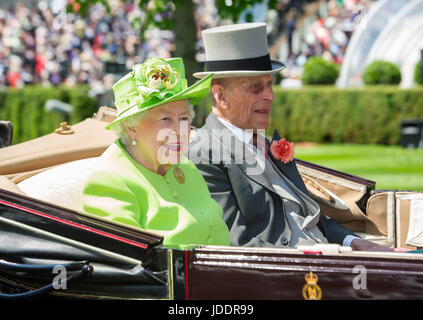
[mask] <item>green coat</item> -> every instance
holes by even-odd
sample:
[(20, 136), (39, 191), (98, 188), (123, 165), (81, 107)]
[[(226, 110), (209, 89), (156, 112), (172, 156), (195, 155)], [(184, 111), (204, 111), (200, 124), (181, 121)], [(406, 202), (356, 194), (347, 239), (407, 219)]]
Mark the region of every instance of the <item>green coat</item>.
[[(108, 220), (115, 221), (158, 233), (164, 237), (163, 243), (165, 247), (182, 248), (193, 244), (206, 245), (229, 245), (229, 231), (222, 218), (222, 209), (211, 197), (206, 184), (200, 173), (192, 163), (184, 157), (183, 163), (173, 166), (162, 176), (151, 171), (136, 162), (126, 151), (117, 139), (101, 156), (95, 170), (90, 176), (83, 190), (83, 210)], [(181, 168), (185, 182), (178, 182), (175, 174)]]

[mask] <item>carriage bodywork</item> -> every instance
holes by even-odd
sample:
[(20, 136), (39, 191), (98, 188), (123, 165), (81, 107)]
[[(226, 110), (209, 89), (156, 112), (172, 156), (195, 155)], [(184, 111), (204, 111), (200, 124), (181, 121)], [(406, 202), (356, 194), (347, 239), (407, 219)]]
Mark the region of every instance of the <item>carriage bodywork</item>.
[[(423, 299), (423, 256), (419, 253), (369, 252), (354, 252), (338, 245), (324, 245), (286, 249), (200, 246), (179, 250), (164, 248), (160, 235), (116, 223), (109, 222), (67, 206), (28, 195), (19, 188), (20, 183), (52, 168), (58, 168), (64, 164), (100, 155), (114, 139), (113, 133), (102, 130), (111, 110), (100, 110), (95, 118), (73, 126), (74, 135), (56, 133), (23, 144), (0, 149), (0, 249), (0, 290), (2, 298), (19, 298), (50, 293), (57, 297), (67, 297), (97, 299), (293, 299)], [(327, 213), (341, 223), (371, 240), (393, 247), (409, 246), (411, 250), (419, 248), (418, 236), (405, 236), (418, 233), (412, 222), (417, 211), (407, 216), (411, 209), (410, 201), (421, 201), (421, 194), (401, 191), (374, 191), (374, 182), (298, 160), (296, 162), (310, 191)], [(66, 177), (57, 176), (57, 180), (67, 182)]]

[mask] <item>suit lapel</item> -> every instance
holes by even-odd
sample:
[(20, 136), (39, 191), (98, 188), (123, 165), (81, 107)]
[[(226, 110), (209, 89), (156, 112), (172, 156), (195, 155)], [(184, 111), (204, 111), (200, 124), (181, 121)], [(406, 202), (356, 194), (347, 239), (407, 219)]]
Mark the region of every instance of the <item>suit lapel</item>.
[[(281, 161), (275, 159), (270, 151), (269, 147), (268, 154), (270, 158), (271, 158), (273, 162), (282, 174), (286, 177), (292, 182), (293, 182), (296, 187), (300, 189), (303, 193), (307, 193), (307, 190), (303, 181), (300, 175), (296, 166), (295, 161), (287, 162), (289, 163), (285, 164)], [(274, 130), (272, 141), (280, 140), (281, 138), (277, 131), (278, 130)]]
[[(270, 151), (270, 147), (268, 153), (273, 162), (284, 176), (288, 179), (287, 183), (291, 185), (291, 189), (301, 198), (307, 208), (305, 216), (306, 218), (303, 225), (303, 228), (309, 228), (314, 226), (318, 223), (319, 219), (320, 211), (320, 206), (310, 197), (308, 192), (295, 164), (295, 161), (291, 161), (286, 164), (274, 158)], [(281, 139), (277, 131), (275, 130), (273, 135), (272, 142)]]
[[(242, 171), (249, 178), (280, 197), (291, 200), (299, 204), (304, 209), (303, 204), (298, 202), (291, 194), (282, 188), (276, 190), (264, 174), (262, 170), (256, 174), (251, 174), (251, 168), (258, 168), (258, 163), (249, 148), (246, 148), (244, 143), (240, 140), (212, 113), (210, 113), (203, 128), (210, 133), (212, 149), (220, 148), (220, 144), (224, 146), (222, 151), (230, 155), (231, 159)], [(296, 190), (297, 195), (299, 195), (308, 209), (303, 211), (305, 214), (305, 220), (302, 227), (307, 228), (314, 226), (318, 222), (320, 209), (308, 195), (308, 193), (296, 166), (294, 160), (286, 164), (280, 161), (275, 159), (271, 153), (269, 147), (268, 155), (279, 171), (287, 178), (287, 182), (292, 189)], [(272, 141), (281, 139), (276, 130), (275, 130)], [(213, 143), (213, 139), (221, 143)]]
[[(243, 142), (238, 139), (213, 113), (210, 113), (203, 128), (207, 130), (211, 133), (211, 139), (218, 139), (223, 146), (223, 152), (230, 153), (231, 159), (243, 172), (248, 177), (268, 190), (283, 198), (291, 200), (303, 207), (303, 204), (299, 203), (291, 194), (282, 188), (276, 190), (260, 169), (255, 175), (250, 173), (256, 171), (255, 168), (260, 168), (255, 158), (249, 148), (246, 148)], [(268, 154), (271, 160), (285, 177), (291, 182), (291, 188), (298, 188), (306, 196), (308, 202), (308, 193), (294, 161), (292, 161), (286, 164), (280, 161), (275, 159), (271, 153), (269, 147)], [(280, 136), (275, 129), (272, 141), (280, 140)], [(230, 135), (232, 139), (223, 138), (221, 133)], [(312, 211), (313, 212), (317, 211), (315, 207)], [(239, 158), (241, 154), (244, 158)]]
[[(251, 151), (247, 148), (243, 142), (233, 135), (229, 129), (212, 113), (210, 113), (203, 128), (211, 132), (211, 139), (218, 139), (224, 147), (223, 152), (229, 152), (233, 161), (243, 172), (246, 175), (252, 180), (274, 193), (277, 193), (266, 177), (263, 174), (263, 172)], [(227, 134), (230, 134), (231, 140), (223, 138), (221, 134), (225, 130), (227, 130)], [(256, 173), (258, 174), (251, 174)]]

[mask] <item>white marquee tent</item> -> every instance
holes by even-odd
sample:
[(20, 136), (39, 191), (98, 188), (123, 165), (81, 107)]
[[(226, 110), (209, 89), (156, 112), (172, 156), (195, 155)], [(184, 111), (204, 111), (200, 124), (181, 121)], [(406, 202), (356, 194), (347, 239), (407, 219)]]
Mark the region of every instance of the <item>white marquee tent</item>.
[(401, 88), (408, 88), (414, 86), (414, 69), (416, 64), (421, 58), (423, 47), (423, 0), (379, 0), (373, 4), (357, 26), (348, 46), (337, 85), (342, 88), (362, 85), (362, 81), (361, 76), (366, 66), (376, 60), (383, 60), (392, 62), (396, 64), (400, 67), (402, 77)]

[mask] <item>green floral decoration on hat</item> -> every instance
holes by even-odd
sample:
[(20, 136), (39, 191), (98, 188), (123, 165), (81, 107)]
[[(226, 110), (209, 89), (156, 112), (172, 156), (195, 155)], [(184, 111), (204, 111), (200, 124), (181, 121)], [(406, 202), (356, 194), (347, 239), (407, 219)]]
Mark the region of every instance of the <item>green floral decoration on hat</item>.
[(194, 105), (201, 101), (208, 92), (212, 75), (203, 79), (188, 87), (187, 80), (185, 77), (185, 70), (182, 58), (175, 57), (170, 59), (154, 58), (148, 58), (144, 63), (134, 65), (131, 72), (130, 72), (113, 85), (113, 89), (115, 97), (115, 104), (118, 116), (114, 121), (108, 124), (105, 128), (109, 129), (116, 123), (143, 111), (177, 100), (188, 99), (191, 104)]
[(178, 73), (172, 69), (172, 67), (164, 60), (160, 58), (151, 58), (146, 60), (143, 64), (138, 64), (133, 67), (133, 77), (136, 83), (138, 92), (145, 100), (154, 97), (156, 97), (161, 100), (169, 97), (178, 92), (172, 92), (172, 89), (176, 87), (180, 78)]

